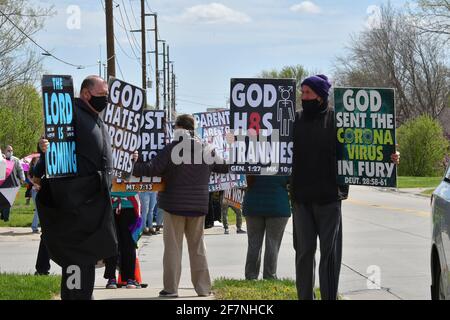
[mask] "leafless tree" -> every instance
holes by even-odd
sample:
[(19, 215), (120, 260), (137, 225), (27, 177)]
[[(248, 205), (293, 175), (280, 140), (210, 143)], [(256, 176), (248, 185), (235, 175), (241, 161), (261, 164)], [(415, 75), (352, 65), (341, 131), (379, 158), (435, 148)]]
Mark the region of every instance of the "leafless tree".
[(447, 42), (450, 38), (450, 1), (446, 0), (417, 0), (417, 7), (414, 7), (411, 9), (412, 15), (416, 17), (415, 22), (416, 27), (422, 31), (428, 33), (432, 33), (439, 34), (446, 37)]
[(388, 5), (381, 7), (380, 22), (376, 28), (368, 29), (353, 37), (348, 49), (348, 56), (338, 57), (335, 63), (335, 78), (338, 85), (385, 87), (391, 87), (396, 89), (397, 106), (397, 117), (400, 123), (414, 116), (425, 114), (437, 118), (444, 108), (449, 107), (450, 87), (450, 70), (448, 65), (447, 52), (445, 41), (439, 35), (425, 34), (409, 22), (412, 18), (407, 14), (399, 11)]

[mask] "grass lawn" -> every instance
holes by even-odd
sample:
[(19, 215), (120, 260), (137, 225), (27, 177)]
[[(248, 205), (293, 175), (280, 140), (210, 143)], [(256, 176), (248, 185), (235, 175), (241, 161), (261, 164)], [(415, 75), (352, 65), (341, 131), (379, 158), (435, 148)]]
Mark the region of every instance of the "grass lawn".
[[(215, 296), (218, 300), (297, 300), (297, 294), (295, 281), (289, 279), (271, 280), (239, 280), (223, 278), (217, 278), (213, 284), (213, 289)], [(316, 288), (316, 297), (320, 300), (320, 291)]]
[(6, 223), (0, 219), (0, 227), (30, 227), (32, 222), (34, 211), (34, 204), (32, 200), (30, 201), (30, 205), (26, 205), (25, 192), (27, 188), (21, 187), (17, 195), (16, 199), (12, 208), (11, 207), (10, 220)]
[(432, 189), (427, 189), (421, 192), (422, 195), (431, 196), (432, 193), (434, 192), (435, 188), (430, 188)]
[[(236, 215), (234, 211), (230, 208), (228, 208), (228, 223), (231, 227), (231, 225), (236, 225)], [(243, 223), (245, 223), (245, 218), (243, 215), (242, 220), (243, 218)]]
[(44, 276), (25, 275), (0, 273), (0, 300), (49, 300), (53, 298), (58, 294), (59, 294), (61, 277), (56, 275)]
[(413, 177), (399, 176), (398, 179), (398, 188), (435, 188), (439, 185), (442, 180), (442, 177)]

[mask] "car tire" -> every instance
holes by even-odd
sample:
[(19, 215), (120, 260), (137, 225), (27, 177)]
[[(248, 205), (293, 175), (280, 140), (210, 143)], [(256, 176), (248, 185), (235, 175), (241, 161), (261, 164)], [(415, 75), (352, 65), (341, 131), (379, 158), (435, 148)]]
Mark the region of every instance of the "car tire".
[(446, 295), (444, 291), (444, 287), (442, 281), (440, 264), (435, 262), (433, 266), (434, 270), (434, 276), (432, 290), (432, 300), (446, 300)]

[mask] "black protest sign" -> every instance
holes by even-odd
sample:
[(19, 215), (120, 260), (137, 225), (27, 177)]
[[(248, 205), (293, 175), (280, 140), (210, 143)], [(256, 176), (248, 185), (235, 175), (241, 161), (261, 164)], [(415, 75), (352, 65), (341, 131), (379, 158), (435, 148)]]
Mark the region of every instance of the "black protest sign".
[(395, 133), (396, 123), (395, 112), (394, 89), (374, 88), (335, 88), (334, 92), (337, 135), (337, 180), (339, 184), (348, 184), (387, 187), (396, 187), (396, 179), (397, 173), (396, 166), (391, 160), (391, 155), (396, 152), (395, 144), (396, 138)]
[[(143, 156), (143, 161), (148, 161), (156, 156), (158, 152), (164, 148), (166, 144), (166, 132), (165, 112), (161, 111), (145, 110), (143, 114), (143, 121), (141, 124), (140, 138), (138, 148), (139, 154)], [(131, 175), (126, 181), (119, 178), (113, 181), (113, 192), (137, 192), (158, 191), (162, 191), (164, 187), (163, 180), (159, 177), (143, 177), (139, 178)]]
[(292, 79), (231, 79), (230, 105), (231, 115), (231, 129), (235, 136), (235, 140), (230, 149), (231, 171), (235, 173), (262, 175), (290, 175), (292, 170), (293, 148), (293, 127), (295, 118), (296, 102), (296, 81)]
[(166, 137), (166, 143), (171, 143), (174, 137), (174, 130), (175, 122), (173, 121), (166, 121), (165, 129)]
[(109, 79), (109, 92), (107, 108), (104, 110), (103, 119), (108, 128), (111, 139), (113, 156), (113, 170), (114, 176), (120, 179), (127, 179), (131, 173), (132, 169), (132, 154), (138, 149), (140, 141), (140, 131), (143, 120), (143, 111), (145, 103), (145, 93), (142, 89), (115, 78)]
[[(229, 145), (226, 140), (226, 136), (230, 131), (230, 110), (223, 110), (221, 111), (217, 111), (192, 114), (194, 117), (198, 126), (197, 131), (198, 134), (204, 142), (213, 146), (216, 154), (226, 161), (228, 161), (229, 152), (228, 151)], [(236, 187), (246, 187), (246, 182), (245, 175), (230, 173), (224, 174), (212, 172), (210, 177), (209, 188), (209, 192), (221, 191)]]
[(75, 176), (77, 172), (76, 145), (76, 140), (74, 122), (74, 105), (73, 82), (72, 77), (67, 75), (44, 75), (42, 79), (42, 87), (44, 114), (45, 137), (49, 142), (49, 146), (45, 156), (46, 174), (46, 178), (54, 178)]

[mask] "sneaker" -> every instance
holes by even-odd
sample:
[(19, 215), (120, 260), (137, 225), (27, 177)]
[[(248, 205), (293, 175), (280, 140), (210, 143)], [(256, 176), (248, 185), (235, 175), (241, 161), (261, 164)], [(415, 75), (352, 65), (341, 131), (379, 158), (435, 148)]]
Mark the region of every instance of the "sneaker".
[(110, 279), (109, 279), (106, 285), (106, 289), (116, 289), (118, 288), (116, 279), (114, 278)]
[(32, 233), (36, 234), (40, 234), (40, 232), (37, 228), (36, 230), (32, 230)]
[(159, 297), (170, 298), (170, 297), (177, 298), (178, 296), (178, 294), (174, 293), (170, 293), (164, 290), (163, 290), (159, 292)]
[(229, 230), (228, 229), (224, 229), (224, 234), (229, 234)]
[(247, 232), (245, 230), (241, 229), (237, 229), (237, 234), (246, 234)]
[(129, 289), (140, 289), (141, 287), (139, 283), (135, 280), (129, 279), (127, 282), (126, 288)]

